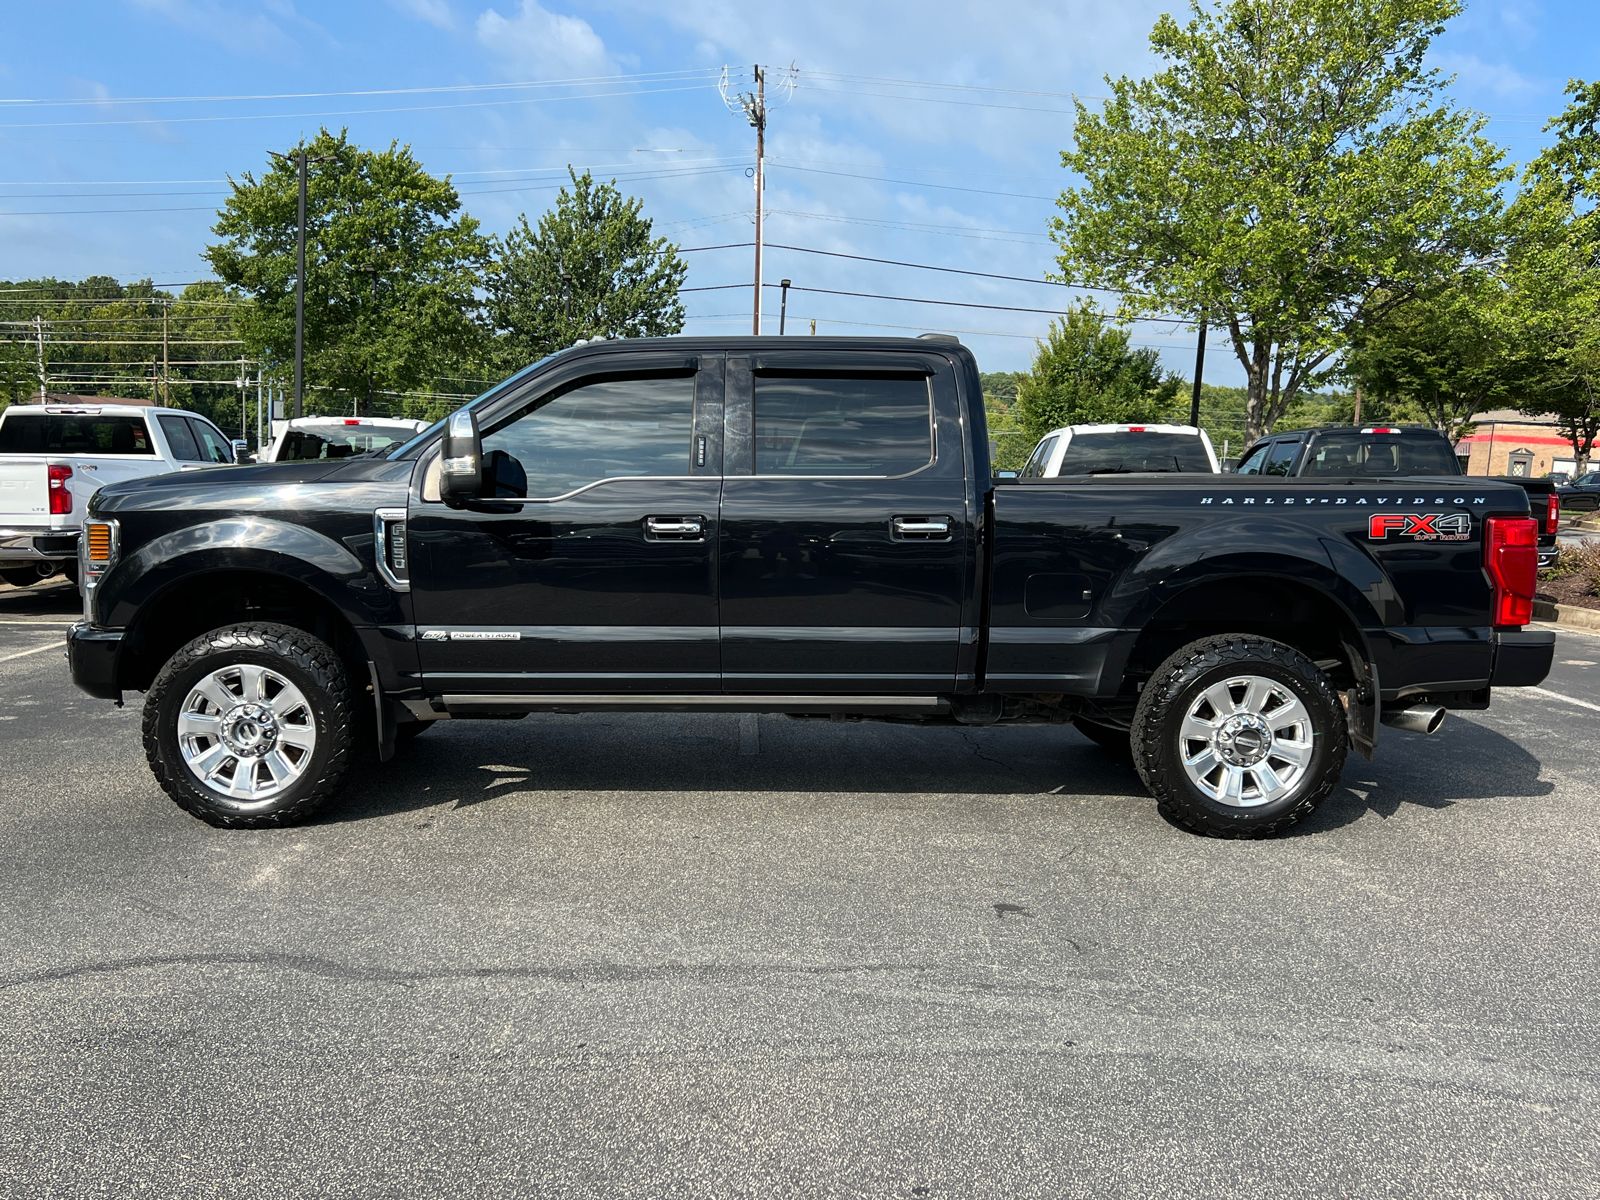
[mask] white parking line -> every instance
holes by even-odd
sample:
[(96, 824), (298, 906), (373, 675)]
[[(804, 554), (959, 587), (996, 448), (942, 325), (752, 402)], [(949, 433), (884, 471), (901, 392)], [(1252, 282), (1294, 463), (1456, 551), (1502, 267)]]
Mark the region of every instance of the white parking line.
[(19, 658), (53, 649), (64, 653), (64, 648), (58, 643), (53, 641), (47, 644), (1, 657), (0, 663), (8, 662)]
[(71, 620), (55, 620), (43, 619), (39, 620), (13, 619), (0, 619), (0, 626), (36, 627), (47, 628), (67, 628), (75, 622)]
[(1598, 704), (1583, 700), (1541, 687), (1529, 687), (1516, 690), (1534, 694), (1600, 713), (1600, 704)]

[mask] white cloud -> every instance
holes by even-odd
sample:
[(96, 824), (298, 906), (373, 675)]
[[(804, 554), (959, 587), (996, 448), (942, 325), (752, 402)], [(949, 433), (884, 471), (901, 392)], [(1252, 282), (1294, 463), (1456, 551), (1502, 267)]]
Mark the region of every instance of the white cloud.
[(272, 5), (273, 12), (242, 13), (215, 0), (134, 0), (135, 8), (163, 17), (184, 31), (217, 43), (238, 54), (262, 57), (289, 53), (297, 49), (295, 39), (280, 22), (310, 25), (297, 15), (292, 4), (285, 1)]
[(455, 28), (456, 22), (455, 15), (447, 0), (390, 0), (391, 5), (407, 15), (443, 30), (451, 30)]
[(1433, 55), (1434, 63), (1447, 73), (1455, 75), (1461, 84), (1471, 92), (1491, 94), (1500, 98), (1520, 96), (1538, 92), (1541, 86), (1538, 82), (1505, 63), (1487, 61), (1475, 54), (1441, 51)]
[(522, 0), (518, 9), (508, 18), (492, 7), (479, 15), (476, 25), (479, 42), (509, 65), (515, 65), (517, 75), (532, 79), (567, 79), (616, 74), (618, 69), (614, 59), (593, 27), (581, 18), (552, 12), (535, 0)]

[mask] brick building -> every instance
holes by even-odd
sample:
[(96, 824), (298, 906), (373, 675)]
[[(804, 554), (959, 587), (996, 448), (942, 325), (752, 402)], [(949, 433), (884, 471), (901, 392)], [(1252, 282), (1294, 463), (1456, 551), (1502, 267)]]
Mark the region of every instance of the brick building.
[(1549, 416), (1535, 417), (1509, 410), (1499, 410), (1474, 416), (1475, 430), (1457, 443), (1456, 451), (1469, 475), (1541, 477), (1553, 471), (1572, 472), (1575, 465), (1572, 444), (1563, 436), (1554, 418)]

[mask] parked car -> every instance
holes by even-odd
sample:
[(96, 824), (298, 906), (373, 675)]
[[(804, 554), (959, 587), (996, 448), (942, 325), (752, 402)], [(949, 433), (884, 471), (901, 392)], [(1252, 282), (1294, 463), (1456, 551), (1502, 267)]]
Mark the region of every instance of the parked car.
[[(1419, 426), (1336, 426), (1274, 433), (1248, 446), (1234, 470), (1237, 475), (1263, 475), (1302, 478), (1368, 478), (1465, 477), (1464, 469), (1449, 440), (1435, 429)], [(1547, 478), (1533, 479), (1518, 476), (1500, 478), (1528, 492), (1533, 513), (1539, 520), (1538, 565), (1541, 570), (1553, 566), (1559, 556), (1558, 538), (1562, 502), (1555, 484)]]
[(1303, 818), (1335, 787), (1349, 745), (1371, 754), (1380, 722), (1431, 733), (1449, 708), (1484, 709), (1494, 688), (1539, 684), (1552, 666), (1554, 633), (1531, 629), (1537, 528), (1523, 490), (1489, 480), (1439, 478), (1426, 487), (1186, 474), (1035, 478), (994, 487), (977, 362), (954, 338), (699, 338), (616, 340), (567, 349), (518, 374), (386, 455), (269, 464), (199, 477), (159, 477), (106, 487), (93, 499), (83, 547), (84, 617), (69, 633), (70, 672), (80, 689), (107, 700), (144, 690), (144, 747), (158, 782), (182, 808), (220, 826), (294, 823), (336, 796), (367, 726), (381, 757), (438, 719), (519, 717), (531, 712), (716, 711), (969, 725), (1070, 721), (1129, 754), (1164, 813), (1194, 831), (1228, 837), (1272, 834)]
[(273, 441), (262, 461), (271, 462), (334, 459), (386, 451), (408, 440), (428, 426), (425, 421), (371, 417), (351, 418), (312, 416), (274, 423)]
[(1086, 424), (1058, 428), (1045, 435), (1036, 446), (1018, 476), (1023, 479), (1127, 473), (1218, 473), (1219, 466), (1207, 433), (1193, 426), (1161, 424)]
[(1558, 486), (1557, 491), (1563, 505), (1573, 511), (1593, 512), (1600, 508), (1600, 471), (1589, 471), (1572, 479), (1564, 485)]
[(96, 405), (89, 401), (81, 405), (12, 405), (0, 412), (0, 580), (19, 586), (76, 570), (79, 533), (89, 498), (103, 485), (124, 480), (234, 462), (232, 443), (208, 419), (191, 412), (124, 405)]

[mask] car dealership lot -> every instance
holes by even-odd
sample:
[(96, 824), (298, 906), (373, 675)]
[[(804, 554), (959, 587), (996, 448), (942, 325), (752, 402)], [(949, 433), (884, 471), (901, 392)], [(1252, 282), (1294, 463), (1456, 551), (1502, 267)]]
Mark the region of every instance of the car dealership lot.
[(1164, 824), (1133, 776), (1066, 728), (959, 730), (710, 715), (561, 717), (442, 725), (356, 783), (344, 804), (305, 829), (223, 833), (192, 820), (164, 798), (144, 766), (135, 704), (120, 710), (72, 691), (59, 650), (76, 596), (60, 586), (0, 595), (0, 1037), (0, 1193), (405, 1194), (444, 1187), (604, 1196), (684, 1194), (1064, 1195), (1591, 1194), (1600, 1170), (1600, 637), (1564, 632), (1545, 691), (1502, 695), (1490, 713), (1453, 716), (1431, 741), (1385, 730), (1376, 765), (1352, 758), (1339, 791), (1298, 835), (1262, 844), (1203, 841)]

